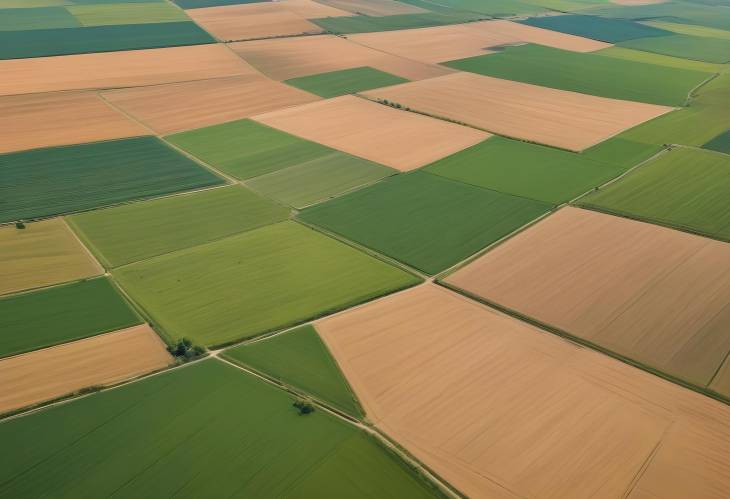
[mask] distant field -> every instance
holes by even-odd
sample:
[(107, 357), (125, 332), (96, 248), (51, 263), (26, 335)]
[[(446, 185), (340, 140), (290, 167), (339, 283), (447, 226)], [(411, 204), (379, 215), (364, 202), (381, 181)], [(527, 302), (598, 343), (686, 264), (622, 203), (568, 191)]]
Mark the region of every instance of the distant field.
[(677, 34), (653, 38), (644, 38), (622, 42), (620, 46), (677, 57), (716, 63), (726, 63), (730, 61), (730, 39), (720, 39)]
[(129, 294), (174, 338), (186, 336), (203, 345), (219, 345), (297, 323), (417, 283), (416, 277), (294, 222), (283, 222), (200, 246), (180, 251), (116, 269), (113, 274)]
[(658, 28), (667, 30), (676, 33), (694, 36), (700, 36), (712, 38), (726, 39), (730, 39), (730, 31), (725, 30), (694, 25), (660, 21), (642, 21), (643, 24)]
[(75, 5), (68, 6), (67, 9), (83, 26), (115, 25), (170, 22), (189, 21), (189, 17), (184, 12), (167, 2), (159, 2), (137, 3), (132, 2), (128, 3), (112, 3), (108, 4), (98, 3)]
[(395, 0), (320, 0), (317, 2), (354, 13), (372, 16), (383, 16), (403, 14), (423, 13), (428, 11), (422, 8), (408, 4), (408, 3)]
[(700, 2), (694, 1), (673, 1), (653, 4), (628, 6), (606, 5), (591, 10), (592, 14), (615, 18), (642, 20), (664, 21), (709, 27), (726, 30), (730, 30), (730, 10), (710, 5), (704, 5)]
[(54, 6), (30, 8), (19, 8), (3, 9), (4, 4), (0, 1), (0, 32), (7, 31), (18, 31), (61, 28), (71, 28), (80, 26), (79, 21), (67, 10), (63, 7), (54, 7)]
[(555, 16), (533, 17), (519, 22), (533, 26), (603, 41), (613, 43), (642, 38), (667, 36), (672, 34), (671, 32), (623, 19), (612, 19), (588, 15), (557, 15)]
[(717, 136), (703, 145), (702, 147), (706, 149), (713, 150), (725, 153), (730, 155), (730, 130), (729, 130)]
[(664, 154), (618, 181), (580, 201), (581, 205), (695, 231), (717, 238), (730, 241), (730, 157), (716, 152), (685, 148), (678, 148)]
[(394, 15), (377, 17), (368, 15), (341, 17), (331, 17), (312, 19), (311, 21), (330, 33), (338, 34), (359, 33), (408, 29), (444, 25), (467, 22), (483, 17), (478, 14), (470, 13), (458, 13), (431, 12), (427, 13)]
[[(360, 430), (320, 411), (299, 417), (288, 394), (234, 368), (211, 359), (190, 366), (0, 424), (0, 436), (13, 459), (4, 459), (0, 472), (0, 495), (11, 497), (38, 497), (49, 494), (63, 499), (83, 496), (132, 498), (139, 497), (222, 497), (241, 498), (270, 496), (295, 498), (316, 497), (381, 498), (394, 499), (432, 497), (437, 495), (392, 454)], [(194, 474), (194, 479), (181, 479), (181, 472)], [(37, 443), (29, 449), (29, 438)]]
[(359, 67), (286, 80), (285, 83), (326, 98), (397, 84), (408, 82), (406, 79), (368, 67)]
[(684, 104), (690, 91), (709, 77), (709, 73), (678, 69), (619, 59), (588, 53), (579, 53), (536, 45), (508, 46), (498, 53), (479, 56), (450, 62), (445, 65), (456, 69), (511, 80), (599, 96), (671, 106), (680, 106)]
[(368, 247), (376, 250), (429, 274), (435, 274), (467, 257), (549, 210), (548, 204), (475, 187), (423, 172), (396, 176), (375, 185), (300, 212), (300, 218), (308, 223), (318, 225)]
[(405, 0), (405, 2), (414, 5), (420, 6), (427, 9), (434, 8), (439, 11), (448, 12), (460, 11), (475, 12), (485, 15), (497, 17), (502, 16), (502, 17), (537, 13), (547, 10), (537, 5), (538, 1), (530, 3), (517, 0), (491, 0), (488, 2), (481, 0), (440, 0), (437, 2), (418, 0)]
[(223, 356), (235, 362), (239, 362), (295, 388), (311, 394), (320, 399), (355, 417), (361, 418), (363, 414), (361, 408), (342, 373), (327, 348), (311, 325), (306, 325), (292, 331), (263, 340), (226, 350)]
[(129, 200), (147, 198), (180, 191), (224, 183), (222, 179), (167, 146), (155, 137), (142, 137), (130, 139), (34, 150), (0, 155), (0, 173), (7, 183), (0, 185), (0, 199), (7, 201), (0, 209), (0, 222), (46, 216), (98, 207)]
[(724, 65), (686, 59), (660, 54), (631, 49), (625, 47), (613, 46), (597, 52), (595, 54), (609, 57), (674, 68), (691, 70), (712, 73), (722, 72), (727, 69)]
[(107, 278), (99, 278), (1, 298), (0, 299), (0, 330), (4, 331), (0, 339), (0, 357), (17, 354), (132, 326), (143, 322), (140, 318), (127, 304)]
[(263, 1), (270, 1), (268, 0), (173, 0), (174, 3), (185, 9), (205, 8), (206, 7), (229, 5), (255, 3)]
[(257, 195), (246, 188), (234, 186), (214, 189), (188, 195), (176, 196), (83, 213), (69, 217), (68, 221), (87, 245), (108, 268), (122, 265), (180, 249), (195, 246), (213, 240), (288, 219), (289, 210)]

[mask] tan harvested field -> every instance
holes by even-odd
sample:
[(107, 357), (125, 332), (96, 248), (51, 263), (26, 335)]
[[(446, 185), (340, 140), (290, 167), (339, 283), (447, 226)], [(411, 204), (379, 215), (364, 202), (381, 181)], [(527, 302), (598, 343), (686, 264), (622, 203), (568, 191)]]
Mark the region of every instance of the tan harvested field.
[(604, 98), (468, 73), (455, 73), (450, 75), (363, 92), (368, 97), (386, 99), (435, 116), (451, 119), (500, 134), (576, 151), (580, 151), (609, 138), (624, 130), (671, 111), (669, 107)]
[(45, 92), (61, 90), (103, 88), (113, 88), (159, 84), (255, 73), (253, 68), (221, 45), (205, 45), (113, 52), (7, 60), (0, 61), (0, 95), (6, 95)]
[(116, 383), (166, 366), (173, 362), (162, 341), (147, 324), (129, 328), (76, 341), (0, 360), (0, 379), (4, 380), (0, 385), (0, 413), (9, 411), (56, 398), (75, 392), (86, 387)]
[(188, 129), (202, 127), (248, 117), (253, 115), (319, 100), (317, 96), (257, 74), (207, 80), (107, 91), (102, 93), (104, 98), (142, 122), (159, 134), (167, 134)]
[(395, 0), (320, 0), (321, 3), (353, 13), (371, 16), (384, 16), (395, 15), (424, 13), (428, 11), (419, 7), (399, 2)]
[(582, 209), (569, 207), (563, 209), (489, 252), (447, 278), (447, 282), (493, 302), (517, 311), (639, 362), (700, 386), (708, 386), (730, 351), (730, 244), (650, 224)]
[(317, 35), (299, 38), (284, 38), (230, 43), (230, 47), (250, 64), (263, 73), (276, 80), (285, 80), (297, 77), (358, 67), (368, 66), (412, 80), (418, 80), (452, 73), (455, 71), (444, 67), (406, 59), (363, 46), (341, 37), (330, 35)]
[(495, 499), (538, 498), (565, 499), (605, 498), (654, 499), (721, 498), (730, 497), (730, 407), (593, 351), (585, 349), (432, 284), (426, 284), (316, 322), (316, 326), (364, 406), (369, 419), (437, 473), (468, 496)]
[(61, 217), (48, 220), (26, 224), (26, 229), (16, 229), (14, 225), (0, 227), (0, 294), (9, 293), (103, 274), (103, 269), (83, 246)]
[(715, 391), (722, 394), (730, 399), (730, 358), (726, 358), (725, 361), (710, 385), (710, 388)]
[(324, 145), (404, 171), (412, 170), (475, 144), (489, 137), (488, 133), (416, 114), (398, 110), (353, 96), (347, 95), (253, 117), (258, 122)]
[(81, 143), (149, 134), (146, 129), (110, 107), (94, 92), (69, 92), (10, 96), (0, 97), (0, 153), (36, 148)]
[(522, 43), (534, 43), (577, 52), (588, 52), (610, 47), (607, 43), (503, 20), (496, 20), (454, 25), (348, 35), (349, 39), (360, 44), (400, 56), (429, 63), (439, 63), (491, 53), (489, 48)]

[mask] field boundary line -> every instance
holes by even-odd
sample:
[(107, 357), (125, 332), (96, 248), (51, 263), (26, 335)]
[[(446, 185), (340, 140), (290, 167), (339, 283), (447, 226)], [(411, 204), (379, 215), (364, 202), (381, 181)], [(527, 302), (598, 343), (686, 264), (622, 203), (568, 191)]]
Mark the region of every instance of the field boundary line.
[(629, 484), (625, 492), (622, 494), (621, 499), (628, 499), (640, 481), (662, 446), (665, 438), (667, 434), (675, 424), (675, 420), (672, 420), (662, 433), (662, 434), (657, 443), (639, 468)]
[(102, 270), (100, 275), (104, 275), (106, 272), (106, 268), (103, 264), (92, 252), (80, 238), (76, 233), (73, 227), (67, 221), (64, 216), (59, 216), (62, 223), (66, 228), (72, 235), (73, 239), (79, 243), (83, 250), (92, 260), (99, 270)]

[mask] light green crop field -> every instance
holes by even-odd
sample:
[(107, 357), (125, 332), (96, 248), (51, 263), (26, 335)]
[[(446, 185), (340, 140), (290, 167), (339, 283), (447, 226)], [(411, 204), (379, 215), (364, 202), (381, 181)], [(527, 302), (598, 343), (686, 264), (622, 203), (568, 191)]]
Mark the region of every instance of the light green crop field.
[(727, 72), (730, 68), (726, 65), (686, 59), (648, 52), (623, 47), (613, 46), (608, 48), (593, 52), (593, 54), (609, 57), (662, 66), (673, 68), (684, 69), (709, 73)]
[(436, 497), (436, 491), (409, 470), (405, 463), (364, 432), (319, 410), (301, 417), (293, 407), (290, 395), (229, 365), (211, 359), (19, 418), (0, 423), (4, 451), (0, 457), (0, 497), (53, 497), (59, 499), (89, 497), (141, 498), (266, 497), (306, 498), (311, 497), (383, 498), (402, 499)]
[(87, 26), (152, 23), (186, 21), (190, 20), (183, 10), (168, 2), (156, 2), (150, 3), (103, 4), (73, 5), (66, 8), (82, 25)]
[(651, 26), (681, 34), (722, 39), (730, 39), (730, 31), (725, 30), (694, 25), (659, 21), (643, 21), (642, 24)]
[(369, 187), (302, 211), (298, 216), (305, 222), (320, 226), (405, 263), (426, 273), (435, 274), (451, 266), (548, 211), (550, 204), (476, 187), (424, 172), (415, 172), (408, 174), (395, 176)]
[(580, 201), (581, 205), (686, 229), (720, 239), (730, 240), (730, 156), (715, 152), (689, 148), (676, 148), (641, 167), (625, 177)]
[(53, 7), (55, 6), (32, 8), (18, 8), (2, 9), (3, 3), (0, 1), (0, 31), (19, 31), (40, 29), (63, 28), (71, 28), (80, 26), (79, 21), (63, 7)]
[(201, 344), (210, 346), (223, 344), (298, 323), (421, 282), (415, 276), (304, 226), (293, 222), (283, 222), (217, 241), (118, 268), (112, 272), (123, 287), (169, 335), (175, 338), (188, 337)]
[(11, 296), (0, 299), (0, 357), (17, 354), (132, 326), (141, 323), (141, 319), (124, 300), (107, 278), (97, 278), (79, 282)]
[(730, 61), (730, 39), (723, 39), (677, 34), (668, 36), (645, 38), (620, 42), (620, 46), (677, 57), (716, 63), (725, 63)]
[(369, 67), (359, 67), (291, 79), (284, 82), (288, 84), (323, 97), (332, 97), (408, 82), (409, 80)]
[(119, 266), (183, 248), (191, 247), (213, 240), (287, 219), (289, 215), (288, 209), (263, 198), (240, 185), (207, 190), (195, 193), (136, 203), (79, 214), (66, 218), (79, 236), (107, 268)]
[(313, 326), (308, 325), (262, 340), (232, 348), (224, 352), (223, 356), (230, 360), (250, 367), (285, 384), (306, 392), (327, 403), (355, 417), (361, 418), (364, 414), (355, 396), (331, 354)]
[(583, 151), (580, 155), (585, 158), (617, 168), (623, 171), (627, 170), (650, 158), (660, 151), (663, 147), (657, 144), (649, 144), (633, 141), (620, 137), (614, 137)]

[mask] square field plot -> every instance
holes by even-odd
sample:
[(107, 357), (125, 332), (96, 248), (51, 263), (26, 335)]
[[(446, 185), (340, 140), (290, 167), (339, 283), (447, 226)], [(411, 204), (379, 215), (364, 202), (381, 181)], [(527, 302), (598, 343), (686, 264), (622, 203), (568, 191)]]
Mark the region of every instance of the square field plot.
[(261, 123), (309, 140), (403, 171), (414, 169), (470, 146), (488, 137), (487, 133), (408, 112), (398, 110), (353, 96), (343, 96), (336, 98), (256, 116), (252, 119)]
[(701, 387), (708, 385), (730, 350), (730, 310), (726, 304), (730, 292), (730, 246), (725, 243), (623, 218), (575, 208), (564, 208), (486, 254), (447, 278), (446, 282), (482, 298), (538, 320), (639, 363)]
[(194, 246), (287, 219), (289, 215), (289, 210), (261, 197), (240, 185), (207, 190), (187, 195), (180, 195), (77, 214), (68, 218), (69, 223), (87, 245), (107, 267), (115, 267), (180, 249)]
[(320, 226), (405, 263), (429, 274), (435, 274), (455, 264), (548, 211), (549, 204), (468, 185), (424, 172), (416, 172), (408, 175), (400, 175), (342, 197), (303, 211), (299, 217), (306, 222)]
[(699, 233), (730, 242), (730, 156), (711, 151), (680, 147), (665, 153), (616, 182), (580, 200), (581, 205), (627, 216), (651, 221)]
[(543, 87), (468, 73), (458, 73), (450, 75), (364, 92), (368, 97), (388, 100), (434, 116), (456, 120), (488, 131), (571, 150), (580, 151), (605, 140), (624, 130), (671, 111), (669, 107), (610, 99)]
[(169, 335), (175, 338), (186, 337), (204, 345), (219, 345), (297, 323), (417, 283), (418, 278), (315, 231), (293, 222), (284, 222), (207, 244), (119, 268), (112, 273), (125, 289)]
[(89, 209), (135, 199), (149, 198), (165, 194), (224, 183), (222, 179), (153, 137), (138, 138), (35, 150), (0, 155), (0, 173), (6, 181), (0, 188), (0, 199), (5, 200), (0, 206), (0, 222), (39, 217)]
[(61, 218), (25, 224), (25, 229), (16, 229), (13, 225), (0, 228), (0, 294), (2, 294), (80, 279), (100, 274), (104, 271), (88, 252)]

